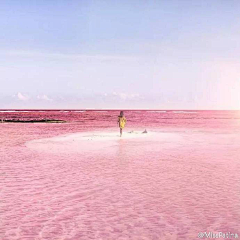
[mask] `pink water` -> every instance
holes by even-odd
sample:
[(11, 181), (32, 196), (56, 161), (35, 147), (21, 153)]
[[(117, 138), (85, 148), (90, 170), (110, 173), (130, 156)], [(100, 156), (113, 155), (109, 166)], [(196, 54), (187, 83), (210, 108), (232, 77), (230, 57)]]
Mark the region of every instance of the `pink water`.
[[(100, 133), (118, 131), (116, 120), (119, 111), (40, 111), (8, 112), (0, 111), (0, 119), (42, 119), (46, 118), (67, 120), (67, 123), (60, 124), (54, 123), (0, 123), (1, 142), (0, 155), (0, 240), (17, 239), (55, 240), (74, 239), (102, 239), (106, 240), (125, 239), (198, 239), (198, 233), (207, 231), (236, 233), (240, 236), (240, 111), (126, 111), (127, 123), (126, 131), (147, 129), (153, 136), (142, 138), (108, 140), (106, 145), (101, 142), (89, 141), (87, 150), (80, 145), (76, 149), (76, 144), (71, 149), (71, 143), (54, 143), (48, 146), (48, 139), (61, 135), (95, 131)], [(30, 148), (28, 144), (37, 139), (43, 139), (47, 148)], [(53, 151), (56, 144), (59, 151)]]

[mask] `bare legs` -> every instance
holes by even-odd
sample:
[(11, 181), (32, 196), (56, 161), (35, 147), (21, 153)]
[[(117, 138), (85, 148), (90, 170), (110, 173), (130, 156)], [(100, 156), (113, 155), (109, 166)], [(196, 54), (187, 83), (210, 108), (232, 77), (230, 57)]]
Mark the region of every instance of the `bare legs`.
[(122, 128), (120, 128), (120, 138), (122, 135)]

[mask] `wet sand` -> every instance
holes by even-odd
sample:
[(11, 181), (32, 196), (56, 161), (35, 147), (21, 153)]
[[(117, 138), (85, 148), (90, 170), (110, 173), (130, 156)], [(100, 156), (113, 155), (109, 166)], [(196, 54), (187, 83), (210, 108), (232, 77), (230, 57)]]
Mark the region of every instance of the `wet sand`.
[[(37, 153), (41, 162), (24, 162), (25, 167), (29, 168), (28, 174), (29, 182), (24, 182), (22, 190), (25, 194), (22, 202), (30, 201), (30, 205), (25, 205), (21, 207), (22, 214), (29, 212), (24, 218), (24, 222), (30, 224), (33, 236), (37, 239), (53, 239), (57, 236), (61, 239), (197, 239), (198, 232), (205, 231), (217, 231), (238, 233), (240, 215), (239, 178), (239, 158), (238, 143), (229, 146), (230, 137), (223, 134), (218, 136), (218, 143), (215, 135), (198, 133), (149, 132), (148, 134), (134, 133), (125, 133), (121, 139), (116, 132), (96, 132), (76, 133), (29, 141), (25, 145), (29, 150)], [(24, 172), (18, 175), (19, 180), (26, 178)], [(232, 142), (237, 137), (232, 135)], [(17, 196), (12, 197), (21, 202)]]
[[(198, 233), (207, 231), (239, 233), (240, 225), (240, 136), (236, 120), (232, 129), (230, 124), (226, 127), (226, 120), (214, 120), (207, 125), (201, 120), (199, 127), (194, 127), (197, 122), (192, 120), (193, 127), (177, 126), (171, 128), (147, 127), (148, 134), (141, 134), (145, 127), (126, 128), (121, 139), (117, 128), (99, 127), (91, 129), (91, 124), (86, 123), (42, 124), (1, 124), (0, 173), (0, 240), (22, 239), (48, 240), (57, 239), (65, 240), (92, 239), (102, 239), (106, 240), (119, 239), (146, 239), (150, 240), (181, 239), (198, 239)], [(127, 133), (134, 129), (135, 133)], [(88, 114), (91, 119), (93, 114)]]

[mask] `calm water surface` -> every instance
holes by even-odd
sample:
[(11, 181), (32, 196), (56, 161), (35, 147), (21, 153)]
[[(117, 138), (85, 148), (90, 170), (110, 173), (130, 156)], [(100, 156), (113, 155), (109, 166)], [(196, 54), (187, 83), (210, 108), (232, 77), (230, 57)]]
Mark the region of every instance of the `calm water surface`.
[(54, 137), (60, 135), (81, 132), (118, 132), (117, 123), (118, 111), (16, 111), (0, 111), (0, 119), (56, 119), (67, 120), (65, 124), (25, 123), (0, 123), (0, 236), (0, 240), (17, 239), (55, 240), (72, 239), (137, 239), (198, 239), (198, 233), (208, 231), (237, 233), (240, 239), (240, 111), (124, 111), (127, 118), (127, 131), (146, 129), (155, 136), (143, 139), (122, 139), (111, 141), (106, 148), (105, 144), (100, 150), (94, 150), (95, 142), (89, 143), (93, 151), (68, 151), (63, 144), (60, 152), (40, 151), (29, 148), (26, 143), (33, 140)]

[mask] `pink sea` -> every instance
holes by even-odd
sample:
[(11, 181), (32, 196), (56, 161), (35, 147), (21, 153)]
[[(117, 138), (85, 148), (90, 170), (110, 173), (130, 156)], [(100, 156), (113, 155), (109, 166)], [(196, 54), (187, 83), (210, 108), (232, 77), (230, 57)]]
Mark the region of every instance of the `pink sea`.
[[(118, 110), (0, 110), (0, 120), (36, 120), (47, 119), (64, 120), (66, 123), (20, 123), (0, 122), (0, 240), (20, 239), (25, 240), (80, 240), (95, 239), (110, 240), (145, 239), (152, 240), (199, 239), (201, 232), (234, 234), (240, 238), (240, 111), (134, 110), (126, 110), (127, 125), (120, 139), (117, 122)], [(146, 129), (148, 134), (141, 133)]]

